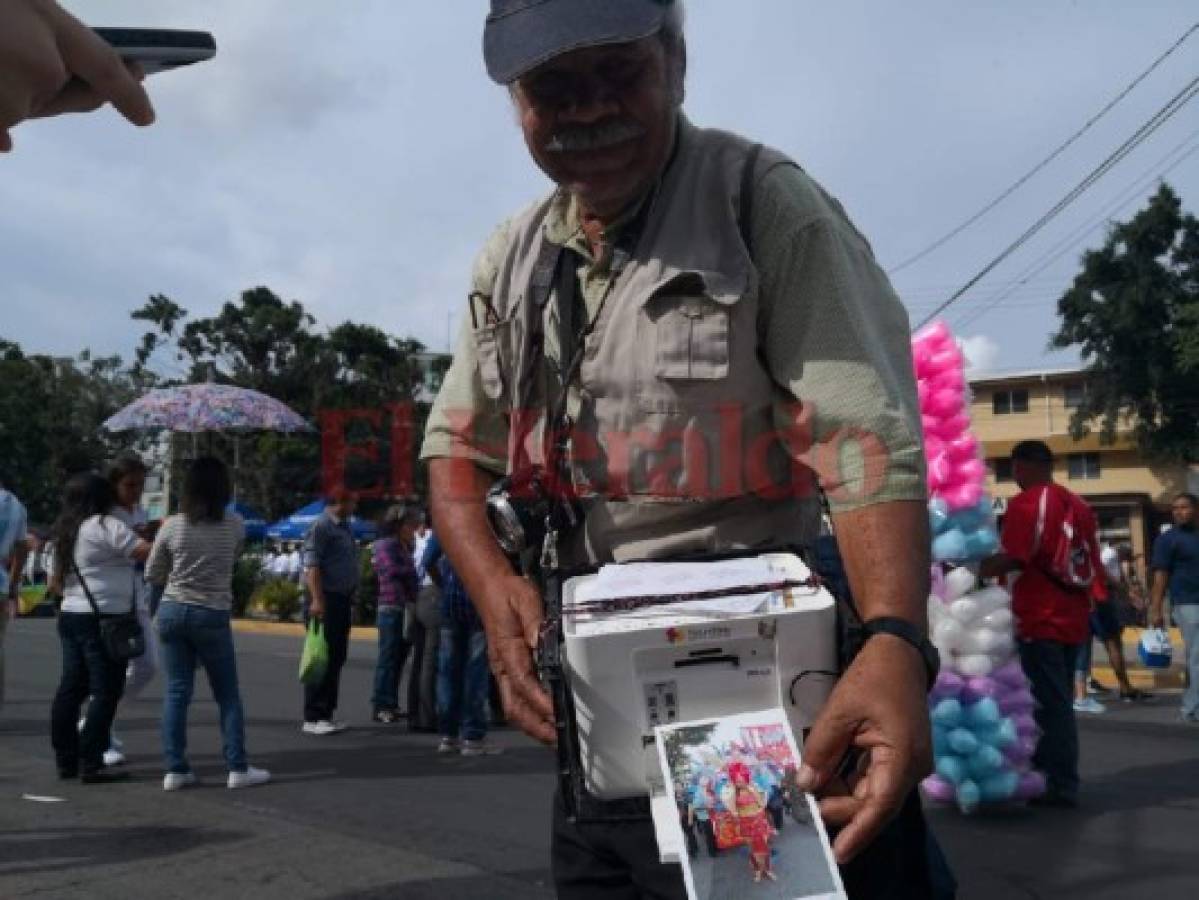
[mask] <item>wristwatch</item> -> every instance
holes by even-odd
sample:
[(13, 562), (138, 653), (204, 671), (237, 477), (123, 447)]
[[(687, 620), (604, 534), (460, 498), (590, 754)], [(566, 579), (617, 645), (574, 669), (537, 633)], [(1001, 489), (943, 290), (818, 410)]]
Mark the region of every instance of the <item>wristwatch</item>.
[(878, 634), (888, 634), (906, 641), (918, 651), (925, 665), (929, 691), (937, 678), (941, 663), (939, 652), (924, 633), (909, 621), (896, 617), (885, 616), (872, 619), (863, 623), (862, 628), (865, 638), (868, 639)]

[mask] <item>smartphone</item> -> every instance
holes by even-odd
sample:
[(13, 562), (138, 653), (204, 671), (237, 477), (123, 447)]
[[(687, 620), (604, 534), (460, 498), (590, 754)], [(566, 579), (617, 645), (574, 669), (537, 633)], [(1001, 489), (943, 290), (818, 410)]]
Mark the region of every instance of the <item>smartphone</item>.
[(213, 35), (207, 32), (187, 30), (131, 28), (95, 28), (95, 32), (118, 51), (123, 60), (138, 63), (147, 75), (205, 61), (214, 57), (216, 52), (216, 44)]

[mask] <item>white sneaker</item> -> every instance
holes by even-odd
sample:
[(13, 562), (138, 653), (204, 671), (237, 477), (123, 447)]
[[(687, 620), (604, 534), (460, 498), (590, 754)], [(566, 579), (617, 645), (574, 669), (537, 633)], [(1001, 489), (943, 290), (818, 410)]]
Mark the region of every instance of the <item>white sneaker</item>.
[(105, 767), (112, 767), (122, 765), (126, 762), (126, 756), (118, 749), (111, 748), (103, 752), (103, 762)]
[(123, 751), (124, 747), (123, 741), (117, 737), (115, 733), (110, 733), (110, 750)]
[(1080, 700), (1074, 700), (1073, 707), (1075, 712), (1097, 714), (1106, 712), (1106, 707), (1091, 697)]
[(195, 785), (197, 781), (195, 774), (191, 772), (184, 773), (168, 773), (164, 776), (163, 783), (163, 790), (168, 792), (177, 791), (187, 787)]
[(460, 744), (459, 739), (447, 737), (442, 737), (436, 752), (442, 754), (449, 754), (458, 753), (460, 749)]
[(257, 786), (265, 784), (270, 781), (271, 776), (268, 771), (249, 766), (245, 772), (229, 772), (227, 786), (230, 790)]
[(347, 726), (342, 722), (327, 720), (322, 720), (314, 722), (304, 722), (302, 728), (302, 733), (322, 736), (335, 734), (345, 731)]
[(503, 753), (503, 748), (490, 744), (485, 739), (481, 740), (467, 740), (462, 743), (461, 755), (467, 757), (493, 755), (498, 755)]

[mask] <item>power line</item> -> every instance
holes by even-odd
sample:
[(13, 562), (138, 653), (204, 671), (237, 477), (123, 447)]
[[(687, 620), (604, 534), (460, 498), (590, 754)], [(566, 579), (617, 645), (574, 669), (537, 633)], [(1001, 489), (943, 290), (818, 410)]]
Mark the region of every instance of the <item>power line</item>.
[[(1152, 180), (1163, 178), (1193, 155), (1199, 151), (1199, 142), (1192, 143), (1199, 133), (1193, 132), (1125, 190), (1096, 217), (1074, 231), (1031, 264), (1006, 290), (987, 298), (981, 305), (967, 311), (964, 317), (955, 324), (955, 329), (965, 328), (990, 312), (1021, 286), (1051, 265), (1072, 249), (1091, 232), (1109, 221), (1112, 214), (1122, 208)], [(1182, 151), (1182, 156), (1172, 159)], [(1018, 305), (1008, 303), (1009, 308)]]
[(920, 327), (944, 311), (1015, 252), (1143, 142), (1174, 115), (1199, 92), (1199, 77), (1195, 77), (1148, 120), (1140, 128), (1046, 213), (933, 312), (920, 323)]
[(887, 271), (889, 275), (895, 275), (933, 252), (979, 220), (1051, 163), (1101, 119), (1199, 29), (1199, 22), (1189, 28), (1179, 39), (1077, 131), (1049, 155), (976, 213), (925, 248)]

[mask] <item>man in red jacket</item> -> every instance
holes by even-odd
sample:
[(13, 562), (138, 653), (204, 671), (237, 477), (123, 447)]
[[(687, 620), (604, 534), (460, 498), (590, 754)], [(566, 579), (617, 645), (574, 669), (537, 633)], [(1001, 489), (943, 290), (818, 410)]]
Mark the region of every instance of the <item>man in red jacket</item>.
[[(1012, 450), (1013, 474), (1022, 492), (1009, 502), (1001, 530), (1002, 553), (984, 562), (981, 573), (984, 577), (998, 577), (1017, 572), (1012, 589), (1020, 658), (1037, 703), (1036, 720), (1043, 733), (1032, 763), (1047, 776), (1048, 792), (1037, 801), (1040, 805), (1076, 807), (1078, 790), (1078, 738), (1073, 706), (1072, 680), (1078, 648), (1089, 639), (1090, 590), (1103, 588), (1095, 517), (1086, 502), (1052, 480), (1053, 456), (1047, 444), (1037, 440), (1018, 443)], [(1079, 536), (1074, 542), (1088, 558), (1081, 560), (1080, 575), (1089, 571), (1098, 582), (1093, 589), (1064, 578), (1060, 569), (1061, 543), (1067, 540), (1063, 526), (1068, 521)]]

